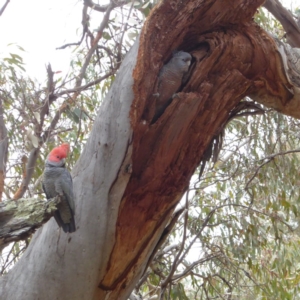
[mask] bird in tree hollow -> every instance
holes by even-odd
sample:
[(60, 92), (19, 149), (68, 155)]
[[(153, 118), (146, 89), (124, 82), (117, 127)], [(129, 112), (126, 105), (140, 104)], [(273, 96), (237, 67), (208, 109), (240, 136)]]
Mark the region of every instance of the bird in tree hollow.
[(49, 199), (53, 198), (59, 195), (61, 200), (61, 201), (58, 205), (58, 209), (54, 212), (54, 217), (58, 225), (63, 228), (64, 232), (73, 232), (76, 230), (74, 218), (75, 208), (74, 202), (73, 187), (72, 178), (70, 173), (65, 167), (65, 159), (68, 154), (70, 149), (69, 144), (65, 143), (59, 146), (54, 148), (49, 154), (46, 160), (42, 183), (43, 189), (46, 195), (46, 198)]
[(174, 52), (173, 56), (169, 62), (163, 66), (159, 74), (158, 81), (158, 93), (154, 95), (158, 96), (156, 100), (155, 113), (151, 123), (153, 123), (161, 116), (166, 108), (171, 102), (175, 94), (178, 90), (182, 84), (183, 78), (188, 71), (191, 63), (192, 57), (189, 53), (182, 51)]

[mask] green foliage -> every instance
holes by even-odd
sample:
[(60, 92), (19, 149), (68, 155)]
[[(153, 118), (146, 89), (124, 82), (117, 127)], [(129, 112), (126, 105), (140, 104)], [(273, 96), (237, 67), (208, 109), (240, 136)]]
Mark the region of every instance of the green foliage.
[(255, 22), (259, 24), (260, 28), (261, 27), (269, 33), (276, 37), (280, 39), (282, 39), (285, 33), (282, 26), (280, 22), (271, 15), (266, 9), (261, 7), (255, 16)]
[[(154, 285), (159, 286), (157, 277), (166, 278), (171, 270), (182, 241), (184, 226), (188, 232), (183, 244), (184, 249), (181, 253), (182, 262), (177, 264), (176, 271), (173, 276), (176, 280), (170, 282), (169, 291), (165, 293), (165, 300), (169, 292), (170, 296), (193, 299), (228, 299), (229, 295), (234, 299), (300, 299), (299, 270), (299, 221), (298, 212), (300, 208), (299, 197), (299, 175), (298, 166), (300, 162), (299, 133), (300, 121), (269, 111), (262, 116), (252, 116), (236, 119), (227, 126), (223, 149), (217, 164), (209, 166), (200, 180), (196, 174), (192, 177), (189, 193), (189, 212), (187, 224), (182, 218), (162, 248), (167, 250), (170, 245), (177, 244), (177, 247), (157, 257), (150, 267), (156, 275)], [(178, 285), (181, 281), (183, 290)]]
[[(22, 161), (22, 157), (28, 157), (31, 150), (42, 146), (41, 151), (29, 189), (30, 196), (41, 192), (39, 188), (35, 184), (43, 171), (45, 158), (51, 148), (56, 144), (62, 141), (66, 141), (70, 143), (72, 147), (72, 159), (77, 159), (91, 129), (96, 110), (99, 105), (101, 95), (87, 91), (79, 96), (76, 102), (70, 106), (62, 116), (55, 128), (48, 138), (46, 145), (42, 143), (46, 128), (48, 128), (57, 111), (65, 99), (59, 100), (52, 104), (41, 128), (40, 118), (41, 108), (45, 102), (48, 96), (47, 91), (47, 82), (40, 83), (27, 77), (22, 70), (17, 72), (11, 64), (19, 65), (23, 61), (20, 59), (15, 62), (4, 59), (0, 66), (0, 73), (1, 91), (4, 110), (4, 120), (8, 129), (9, 151), (8, 170), (5, 193), (7, 198), (11, 198), (16, 191), (20, 183), (24, 169)], [(74, 165), (75, 160), (69, 164)]]

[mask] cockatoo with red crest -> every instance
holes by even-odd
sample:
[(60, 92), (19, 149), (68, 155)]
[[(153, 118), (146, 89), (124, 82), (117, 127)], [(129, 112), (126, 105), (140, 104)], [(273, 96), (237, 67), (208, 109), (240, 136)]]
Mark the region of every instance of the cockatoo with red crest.
[(76, 230), (74, 218), (75, 208), (74, 202), (73, 187), (72, 178), (70, 173), (65, 167), (65, 159), (68, 154), (70, 149), (69, 144), (65, 143), (59, 146), (54, 148), (49, 154), (46, 161), (42, 184), (47, 199), (51, 199), (59, 195), (61, 200), (58, 206), (58, 210), (54, 213), (54, 217), (58, 225), (63, 228), (64, 232), (73, 232)]

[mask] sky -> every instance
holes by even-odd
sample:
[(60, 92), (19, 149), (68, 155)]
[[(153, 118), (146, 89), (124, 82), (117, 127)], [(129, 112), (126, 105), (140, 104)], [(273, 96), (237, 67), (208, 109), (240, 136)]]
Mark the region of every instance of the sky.
[[(33, 0), (11, 0), (0, 19), (0, 58), (7, 57), (9, 52), (20, 54), (26, 63), (25, 68), (30, 75), (38, 78), (41, 74), (46, 75), (45, 65), (50, 62), (54, 71), (68, 70), (72, 49), (62, 50), (56, 50), (56, 48), (70, 42), (77, 42), (81, 33), (82, 0), (53, 0), (49, 1)], [(19, 52), (16, 47), (8, 44), (15, 43), (24, 48), (26, 52)], [(6, 0), (0, 0), (0, 6), (1, 8)]]
[[(69, 48), (66, 50), (56, 50), (56, 48), (61, 46), (66, 43), (76, 42), (80, 39), (80, 35), (82, 31), (81, 24), (81, 17), (83, 4), (83, 0), (53, 0), (49, 1), (33, 0), (11, 0), (0, 19), (0, 58), (7, 57), (9, 52), (19, 54), (22, 56), (26, 64), (25, 68), (29, 75), (38, 78), (42, 76), (46, 76), (45, 65), (51, 63), (53, 71), (61, 71), (65, 72), (68, 70), (73, 48)], [(288, 8), (296, 8), (298, 0), (283, 0), (284, 5)], [(21, 54), (14, 45), (7, 46), (12, 43), (16, 43), (27, 51)], [(93, 0), (97, 3), (102, 3), (107, 0)], [(102, 16), (96, 11), (93, 18)], [(0, 7), (2, 7), (6, 0), (0, 0)]]

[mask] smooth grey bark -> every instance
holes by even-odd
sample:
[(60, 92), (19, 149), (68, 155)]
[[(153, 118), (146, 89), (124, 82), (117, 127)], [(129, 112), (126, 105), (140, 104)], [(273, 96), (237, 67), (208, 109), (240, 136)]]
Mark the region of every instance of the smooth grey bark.
[(11, 272), (0, 281), (0, 291), (1, 299), (13, 300), (26, 299), (43, 299), (76, 300), (93, 299), (99, 278), (105, 273), (105, 267), (114, 243), (114, 234), (119, 204), (130, 175), (126, 170), (126, 166), (131, 165), (131, 148), (130, 144), (132, 133), (130, 124), (129, 113), (133, 97), (132, 85), (133, 81), (132, 74), (136, 61), (138, 46), (137, 41), (124, 60), (116, 78), (100, 109), (87, 144), (72, 172), (74, 186), (76, 214), (75, 219), (77, 231), (71, 234), (66, 234), (60, 230), (53, 219), (36, 232), (27, 250)]

